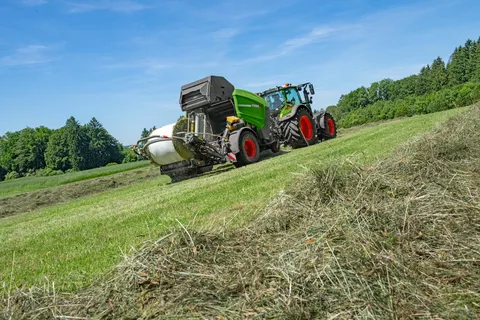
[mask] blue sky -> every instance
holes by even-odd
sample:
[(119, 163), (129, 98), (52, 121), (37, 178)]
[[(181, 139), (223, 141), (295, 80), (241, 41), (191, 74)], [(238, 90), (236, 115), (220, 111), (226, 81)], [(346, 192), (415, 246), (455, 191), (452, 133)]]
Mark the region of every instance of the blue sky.
[(356, 88), (384, 78), (398, 79), (414, 73), (439, 55), (446, 61), (455, 47), (480, 36), (480, 0), (394, 1), (367, 0), (301, 1), (245, 0), (241, 1), (109, 0), (0, 0), (0, 135), (27, 127), (45, 126), (59, 129), (71, 115), (83, 124), (95, 116), (122, 144), (134, 144), (144, 127), (161, 126), (175, 121), (181, 113), (178, 103), (180, 86), (208, 75), (223, 75), (237, 87), (255, 92), (278, 84), (312, 81), (315, 86), (314, 107), (320, 109), (337, 102), (340, 95)]

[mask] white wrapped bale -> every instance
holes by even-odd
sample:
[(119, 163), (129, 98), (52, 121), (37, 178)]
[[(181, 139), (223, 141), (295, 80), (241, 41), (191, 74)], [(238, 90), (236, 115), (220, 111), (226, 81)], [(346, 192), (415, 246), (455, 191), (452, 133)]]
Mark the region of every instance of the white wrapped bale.
[[(170, 164), (181, 161), (191, 158), (191, 155), (187, 152), (180, 150), (179, 153), (175, 147), (174, 143), (178, 145), (178, 142), (168, 141), (163, 141), (159, 142), (153, 143), (147, 147), (152, 159), (156, 164), (160, 166)], [(149, 142), (155, 139), (154, 136), (163, 136), (172, 137), (174, 132), (174, 127), (177, 123), (173, 123), (162, 127), (155, 130), (149, 135), (153, 137), (147, 141)]]

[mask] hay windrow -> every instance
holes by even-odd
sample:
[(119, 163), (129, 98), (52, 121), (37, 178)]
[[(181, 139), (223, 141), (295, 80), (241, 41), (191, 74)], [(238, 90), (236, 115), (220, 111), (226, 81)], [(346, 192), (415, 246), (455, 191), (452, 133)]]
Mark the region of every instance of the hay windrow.
[(198, 230), (180, 223), (176, 230), (155, 242), (147, 243), (130, 256), (101, 282), (75, 295), (58, 294), (51, 287), (7, 293), (6, 289), (0, 299), (5, 314), (13, 319), (53, 319), (59, 316), (100, 319), (263, 319), (267, 318), (290, 319), (479, 319), (480, 310), (480, 107), (476, 106), (445, 123), (435, 131), (398, 148), (391, 157), (367, 167), (360, 167), (351, 162), (315, 168), (290, 187), (247, 228), (239, 230)]
[(36, 209), (70, 201), (83, 197), (88, 196), (116, 188), (138, 183), (159, 176), (160, 174), (159, 169), (152, 167), (148, 167), (140, 169), (132, 170), (120, 173), (115, 175), (89, 179), (77, 182), (70, 183), (51, 188), (32, 191), (8, 197), (0, 198), (0, 219), (18, 214), (22, 214)]

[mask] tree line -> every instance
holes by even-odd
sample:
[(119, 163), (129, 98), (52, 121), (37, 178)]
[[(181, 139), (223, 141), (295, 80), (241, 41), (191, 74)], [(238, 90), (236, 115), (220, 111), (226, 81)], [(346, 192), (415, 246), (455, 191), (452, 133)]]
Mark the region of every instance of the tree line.
[(385, 79), (373, 83), (368, 87), (360, 87), (341, 97), (336, 105), (327, 107), (327, 111), (333, 115), (339, 127), (349, 127), (369, 122), (403, 116), (434, 112), (456, 107), (465, 106), (480, 100), (480, 88), (478, 84), (480, 80), (480, 37), (478, 41), (467, 40), (465, 45), (456, 47), (446, 64), (441, 57), (437, 57), (432, 63), (422, 67), (418, 74), (412, 75), (396, 81)]
[(139, 160), (133, 150), (123, 147), (103, 126), (97, 119), (93, 118), (86, 125), (81, 125), (74, 117), (70, 117), (66, 122), (65, 126), (55, 130), (46, 127), (28, 128), (14, 132), (8, 132), (0, 138), (0, 180), (9, 179), (33, 175), (54, 175), (66, 172), (84, 170), (104, 166), (110, 163), (130, 162)]

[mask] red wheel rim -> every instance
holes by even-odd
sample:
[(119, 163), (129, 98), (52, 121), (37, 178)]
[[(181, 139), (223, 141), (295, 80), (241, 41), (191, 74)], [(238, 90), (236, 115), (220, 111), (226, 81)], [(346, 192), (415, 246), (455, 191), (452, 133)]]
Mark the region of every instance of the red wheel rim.
[(300, 119), (300, 129), (302, 133), (306, 140), (310, 141), (313, 137), (313, 129), (312, 124), (309, 118), (310, 117), (303, 115)]
[(254, 158), (256, 155), (256, 146), (253, 140), (249, 138), (247, 138), (244, 143), (244, 149), (247, 155), (250, 159)]
[(333, 120), (330, 118), (328, 118), (327, 123), (328, 131), (330, 135), (334, 135), (335, 131), (335, 126)]

